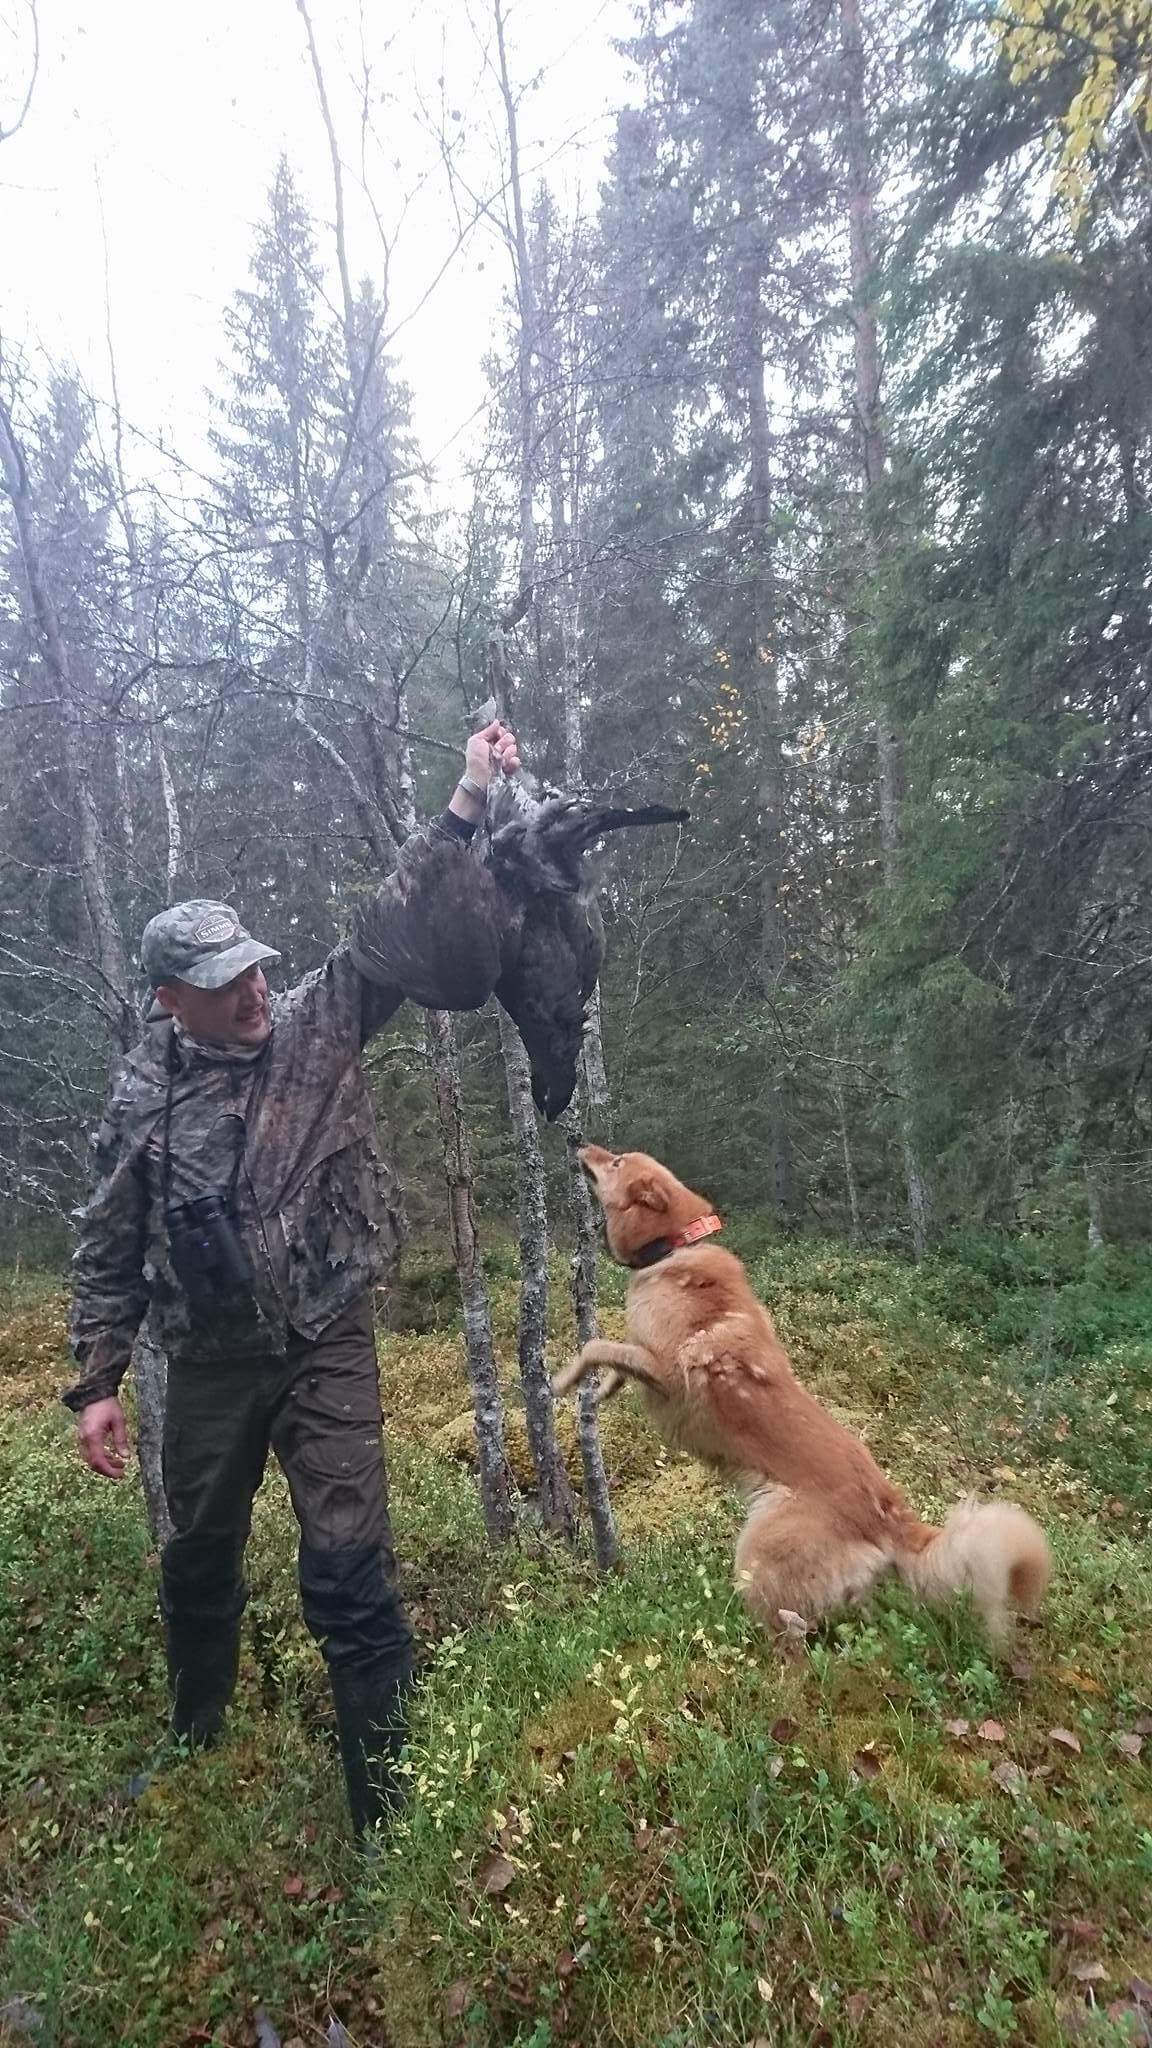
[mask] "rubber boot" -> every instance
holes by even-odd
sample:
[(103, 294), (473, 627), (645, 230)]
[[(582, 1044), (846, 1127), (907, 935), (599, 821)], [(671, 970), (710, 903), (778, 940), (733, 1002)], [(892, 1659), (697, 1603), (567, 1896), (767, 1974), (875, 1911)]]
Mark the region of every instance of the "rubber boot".
[(239, 1618), (189, 1621), (164, 1617), (170, 1701), (169, 1729), (146, 1766), (128, 1781), (128, 1794), (133, 1800), (143, 1796), (157, 1773), (192, 1753), (214, 1747), (223, 1733), (227, 1709), (237, 1681), (242, 1627)]
[(354, 1837), (361, 1851), (370, 1856), (376, 1845), (376, 1828), (404, 1803), (404, 1783), (396, 1768), (407, 1735), (406, 1699), (409, 1683), (409, 1663), (389, 1657), (366, 1667), (329, 1664), (329, 1676), (335, 1708), (340, 1752)]

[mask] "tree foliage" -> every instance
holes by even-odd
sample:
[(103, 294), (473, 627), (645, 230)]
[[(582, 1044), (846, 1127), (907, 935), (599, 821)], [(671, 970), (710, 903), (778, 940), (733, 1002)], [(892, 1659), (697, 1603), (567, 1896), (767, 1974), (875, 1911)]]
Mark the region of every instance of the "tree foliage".
[[(68, 702), (54, 680), (14, 517), (2, 527), (0, 1142), (11, 1221), (67, 1207), (83, 1178), (82, 1133), (103, 1087), (115, 1004), (86, 892), (74, 788), (79, 773), (99, 819), (117, 939), (128, 978), (139, 928), (160, 899), (195, 890), (229, 897), (281, 947), (291, 974), (317, 961), (416, 813), (441, 803), (498, 628), (527, 754), (545, 776), (693, 806), (686, 832), (605, 855), (604, 1128), (667, 1155), (722, 1202), (760, 1203), (780, 1220), (910, 1239), (910, 1157), (933, 1185), (934, 1223), (1032, 1227), (1071, 1214), (1098, 1236), (1139, 1230), (1148, 1216), (1152, 622), (1147, 591), (1150, 433), (1146, 22), (1140, 8), (1005, 0), (992, 34), (964, 0), (912, 0), (859, 23), (801, 0), (653, 0), (628, 47), (635, 77), (595, 207), (571, 214), (548, 185), (524, 186), (502, 239), (512, 263), (506, 322), (489, 355), (492, 406), (467, 517), (431, 512), (399, 367), (387, 358), (384, 284), (339, 279), (287, 165), (277, 169), (246, 285), (226, 308), (210, 471), (180, 467), (177, 492), (131, 472), (120, 428), (67, 369), (44, 385), (8, 356), (3, 394), (25, 457), (44, 572), (69, 657)], [(411, 1018), (380, 1052), (380, 1108), (421, 1222), (436, 1214), (432, 1094)], [(482, 1017), (463, 1029), (479, 1186), (507, 1206), (513, 1181), (494, 1026)]]

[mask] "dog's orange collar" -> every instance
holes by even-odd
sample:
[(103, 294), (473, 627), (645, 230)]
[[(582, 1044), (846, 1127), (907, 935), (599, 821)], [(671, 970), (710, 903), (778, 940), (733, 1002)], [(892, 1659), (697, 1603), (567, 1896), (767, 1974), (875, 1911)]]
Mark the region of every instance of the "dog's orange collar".
[(688, 1247), (723, 1229), (722, 1219), (714, 1213), (694, 1220), (674, 1236), (657, 1238), (642, 1248), (626, 1263), (634, 1269), (643, 1269), (658, 1263), (678, 1249)]
[(679, 1234), (666, 1240), (673, 1249), (687, 1246), (718, 1232), (724, 1227), (722, 1220), (717, 1214), (713, 1213), (690, 1222)]

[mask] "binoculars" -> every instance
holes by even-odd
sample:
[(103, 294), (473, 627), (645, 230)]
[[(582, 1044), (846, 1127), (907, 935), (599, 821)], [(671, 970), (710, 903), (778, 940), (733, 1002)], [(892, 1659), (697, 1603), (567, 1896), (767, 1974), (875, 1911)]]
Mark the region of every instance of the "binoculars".
[(200, 1317), (226, 1309), (230, 1314), (245, 1303), (255, 1312), (252, 1273), (236, 1228), (231, 1201), (218, 1191), (209, 1191), (180, 1203), (168, 1205), (164, 1214), (172, 1266), (193, 1312)]

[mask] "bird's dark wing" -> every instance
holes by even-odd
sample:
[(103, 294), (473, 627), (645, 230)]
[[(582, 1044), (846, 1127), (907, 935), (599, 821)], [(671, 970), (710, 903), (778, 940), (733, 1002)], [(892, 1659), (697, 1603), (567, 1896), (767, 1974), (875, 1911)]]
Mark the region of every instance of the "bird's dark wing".
[(527, 786), (513, 779), (490, 791), (485, 823), (484, 860), (508, 902), (523, 906), (517, 947), (504, 955), (507, 963), (495, 993), (518, 1027), (531, 1061), (534, 1102), (550, 1121), (564, 1112), (574, 1092), (587, 1003), (597, 981), (604, 950), (603, 925), (583, 866), (586, 853), (606, 833), (630, 827), (684, 821), (687, 811), (659, 804), (634, 808)]
[(428, 1008), (473, 1009), (482, 1006), (517, 949), (524, 901), (501, 886), (495, 874), (459, 839), (434, 825), (411, 835), (400, 851), (395, 869), (384, 885), (367, 900), (356, 917), (352, 941), (353, 961), (368, 980), (394, 989)]
[(596, 984), (604, 954), (603, 925), (598, 906), (592, 897), (555, 893), (536, 897), (525, 905), (518, 956), (497, 984), (496, 995), (517, 1026), (529, 1056), (532, 1073), (532, 1092), (537, 1108), (550, 1122), (565, 1111), (574, 1092), (584, 1030), (586, 1006)]
[(577, 893), (586, 885), (582, 865), (584, 854), (605, 834), (615, 830), (686, 820), (688, 811), (659, 804), (633, 808), (553, 793), (539, 800), (514, 787), (490, 805), (487, 820), (488, 841), (487, 858), (494, 874), (514, 889), (552, 893)]

